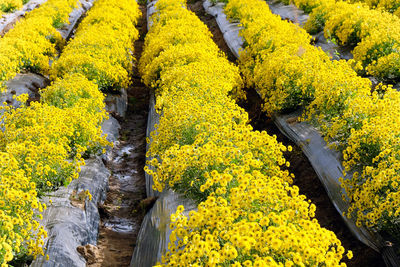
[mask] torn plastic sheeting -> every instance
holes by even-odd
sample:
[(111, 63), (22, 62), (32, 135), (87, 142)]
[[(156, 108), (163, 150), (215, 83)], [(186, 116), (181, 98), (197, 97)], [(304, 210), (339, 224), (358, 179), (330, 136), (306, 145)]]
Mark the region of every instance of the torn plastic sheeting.
[[(86, 160), (86, 165), (81, 167), (82, 169), (79, 178), (73, 181), (66, 187), (62, 187), (55, 192), (51, 193), (48, 197), (41, 199), (46, 203), (48, 207), (43, 213), (43, 219), (41, 223), (49, 234), (44, 244), (45, 254), (49, 256), (48, 262), (44, 256), (38, 256), (31, 265), (32, 267), (69, 266), (86, 266), (86, 260), (79, 253), (76, 249), (78, 246), (88, 244), (96, 244), (100, 219), (97, 205), (103, 202), (106, 196), (107, 185), (110, 172), (104, 165), (101, 159), (97, 157), (98, 158)], [(88, 189), (92, 196), (92, 200), (85, 199), (81, 200), (82, 192)], [(71, 202), (71, 198), (76, 198), (78, 203)], [(53, 203), (49, 203), (50, 198)]]
[(165, 254), (168, 250), (169, 238), (172, 231), (169, 226), (171, 222), (170, 219), (171, 214), (176, 212), (176, 210), (179, 205), (183, 205), (186, 210), (182, 213), (187, 216), (191, 210), (195, 210), (196, 206), (192, 201), (186, 198), (182, 197), (178, 194), (170, 190), (167, 190), (162, 192), (151, 210), (146, 215), (143, 221), (139, 232), (135, 249), (132, 258), (130, 266), (133, 267), (137, 267), (152, 266), (161, 261), (161, 256)]
[(5, 14), (4, 13), (0, 19), (0, 36), (2, 36), (11, 29), (16, 22), (20, 19), (25, 16), (25, 14), (29, 12), (38, 7), (45, 2), (47, 2), (47, 0), (30, 0), (29, 2), (25, 4), (21, 10), (18, 10), (12, 13)]
[[(282, 133), (301, 147), (304, 153), (309, 159), (313, 167), (326, 190), (333, 204), (344, 220), (348, 227), (355, 237), (368, 246), (381, 253), (387, 266), (400, 266), (400, 261), (393, 248), (390, 242), (388, 243), (378, 234), (370, 231), (364, 228), (358, 228), (353, 220), (348, 219), (342, 214), (347, 210), (348, 204), (342, 198), (342, 189), (338, 180), (342, 175), (343, 168), (340, 161), (341, 156), (339, 152), (329, 149), (318, 131), (306, 123), (288, 124), (286, 121), (288, 118), (301, 115), (301, 110), (294, 113), (275, 117), (275, 123)], [(227, 17), (220, 12), (224, 13), (224, 4), (218, 4), (214, 6), (207, 0), (202, 3), (207, 13), (223, 20)], [(225, 38), (224, 34), (224, 39), (229, 47), (234, 46), (231, 39)], [(234, 24), (230, 24), (233, 26), (239, 27)], [(235, 57), (239, 58), (236, 52)]]
[(203, 6), (206, 12), (211, 15), (215, 17), (218, 25), (228, 46), (234, 55), (239, 59), (239, 53), (242, 49), (243, 44), (243, 40), (239, 33), (240, 30), (239, 23), (230, 23), (227, 18), (224, 12), (224, 8), (225, 4), (223, 3), (218, 3), (214, 5), (209, 1), (207, 0), (203, 2)]
[(293, 121), (293, 118), (297, 118), (301, 116), (302, 112), (299, 111), (288, 114), (274, 116), (274, 122), (281, 132), (300, 147), (309, 160), (323, 185), (331, 201), (337, 210), (341, 215), (347, 226), (356, 237), (362, 242), (377, 251), (381, 253), (387, 266), (400, 266), (400, 260), (396, 254), (392, 246), (388, 246), (386, 241), (377, 233), (372, 232), (364, 227), (357, 227), (354, 221), (343, 215), (348, 211), (349, 205), (342, 197), (345, 192), (340, 185), (339, 178), (343, 176), (343, 167), (341, 163), (342, 154), (335, 150), (329, 149), (327, 144), (322, 137), (319, 131), (306, 122), (300, 122), (288, 123), (288, 121)]

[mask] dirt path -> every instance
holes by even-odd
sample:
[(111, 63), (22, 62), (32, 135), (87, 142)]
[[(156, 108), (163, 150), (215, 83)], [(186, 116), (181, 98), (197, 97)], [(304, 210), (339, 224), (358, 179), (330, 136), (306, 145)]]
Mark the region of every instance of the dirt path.
[[(88, 266), (129, 266), (137, 237), (146, 209), (143, 204), (146, 197), (144, 169), (146, 141), (145, 140), (148, 109), (149, 93), (148, 89), (142, 84), (136, 68), (135, 67), (132, 79), (132, 84), (128, 91), (128, 108), (125, 119), (120, 120), (121, 126), (119, 144), (113, 149), (114, 155), (113, 162), (107, 166), (112, 172), (109, 182), (109, 189), (107, 193), (107, 198), (104, 204), (100, 207), (101, 221), (98, 243), (94, 259), (88, 260)], [(139, 59), (142, 52), (142, 48), (144, 43), (143, 38), (146, 33), (146, 8), (141, 7), (142, 17), (138, 24), (141, 38), (135, 43), (135, 58)]]
[[(261, 108), (262, 100), (253, 88), (247, 88), (247, 101), (239, 104), (242, 107), (249, 113), (249, 117), (254, 130), (265, 130), (271, 135), (276, 135), (279, 142), (282, 142), (285, 146), (292, 145), (293, 151), (285, 154), (285, 158), (292, 164), (288, 170), (296, 176), (294, 183), (300, 188), (300, 193), (306, 195), (317, 207), (316, 216), (321, 226), (333, 231), (341, 241), (345, 248), (353, 251), (354, 255), (353, 259), (345, 261), (348, 266), (361, 267), (380, 267), (385, 265), (381, 256), (376, 252), (356, 239), (350, 232), (328, 197), (323, 186), (307, 158), (298, 147), (281, 133), (271, 120), (267, 118), (266, 114), (261, 112)], [(213, 39), (222, 51), (226, 53), (232, 62), (236, 62), (235, 58), (224, 41), (223, 36), (213, 16), (206, 14), (202, 5), (202, 1), (193, 1), (188, 4), (189, 9), (196, 13), (201, 20), (207, 25), (214, 36)]]

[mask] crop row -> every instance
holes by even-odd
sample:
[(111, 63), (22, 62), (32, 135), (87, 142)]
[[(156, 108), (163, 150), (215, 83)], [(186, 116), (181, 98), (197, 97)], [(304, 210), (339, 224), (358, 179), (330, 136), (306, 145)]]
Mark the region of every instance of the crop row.
[(382, 9), (394, 14), (399, 17), (400, 17), (400, 1), (398, 0), (364, 0), (360, 2), (362, 2), (366, 3), (370, 8), (378, 9)]
[[(400, 1), (398, 0), (351, 0), (346, 3), (353, 3), (358, 4), (363, 3), (369, 7), (369, 8), (374, 9), (390, 12), (399, 17), (400, 15)], [(307, 13), (310, 13), (313, 9), (322, 5), (328, 4), (332, 4), (336, 2), (339, 3), (344, 3), (344, 1), (338, 0), (340, 1), (330, 0), (282, 0), (282, 2), (288, 5), (292, 3), (303, 10)]]
[(293, 176), (280, 167), (289, 165), (282, 155), (282, 151), (291, 150), (276, 141), (276, 137), (263, 132), (253, 131), (248, 122), (248, 114), (229, 96), (242, 97), (243, 93), (240, 89), (242, 84), (238, 68), (229, 62), (212, 40), (207, 27), (191, 12), (183, 8), (186, 2), (178, 0), (159, 0), (156, 5), (157, 13), (151, 17), (152, 26), (145, 40), (145, 48), (138, 68), (146, 84), (156, 89), (156, 108), (161, 117), (156, 129), (151, 135), (149, 154), (153, 159), (148, 162), (153, 168), (145, 168), (153, 177), (155, 190), (161, 191), (170, 188), (196, 201), (198, 205), (196, 211), (191, 211), (188, 216), (183, 215), (184, 207), (180, 205), (175, 213), (170, 216), (173, 231), (170, 237), (169, 250), (162, 258), (160, 265), (183, 266), (242, 266), (273, 266), (316, 265), (338, 266), (345, 250), (333, 232), (321, 228), (314, 216), (315, 206), (309, 203), (296, 186), (291, 185)]
[(24, 4), (25, 4), (30, 1), (28, 0), (0, 0), (0, 16), (2, 12), (8, 13), (9, 12), (14, 12), (12, 11), (18, 10), (22, 8)]
[(357, 3), (353, 4), (344, 2), (339, 2), (335, 3), (325, 3), (313, 10), (306, 25), (307, 30), (311, 32), (323, 28), (326, 38), (335, 38), (341, 45), (349, 45), (354, 47), (353, 54), (357, 69), (359, 69), (360, 74), (365, 74), (375, 76), (383, 80), (392, 81), (396, 82), (400, 80), (400, 55), (399, 51), (400, 43), (400, 18), (387, 12), (379, 10), (373, 10), (363, 4)]
[[(347, 3), (353, 3), (358, 4), (363, 3), (369, 7), (369, 8), (374, 9), (390, 12), (399, 17), (400, 15), (400, 0), (362, 0), (360, 1), (356, 0), (352, 0)], [(339, 3), (344, 3), (344, 1), (326, 0), (292, 0), (294, 1), (286, 0), (281, 1), (287, 4), (292, 3), (306, 12), (309, 13), (315, 8), (322, 5), (327, 4), (327, 3), (332, 4), (336, 2)]]
[(295, 0), (294, 4), (307, 12), (311, 12), (309, 20), (305, 23), (305, 29), (312, 34), (324, 30), (324, 34), (327, 39), (335, 40), (341, 45), (346, 45), (354, 47), (353, 54), (354, 58), (353, 67), (362, 75), (371, 75), (377, 77), (383, 81), (396, 82), (400, 81), (400, 55), (399, 51), (400, 43), (400, 18), (381, 9), (372, 9), (363, 3), (353, 3), (331, 0), (327, 1), (311, 0)]
[(21, 70), (29, 70), (35, 72), (39, 72), (43, 74), (48, 74), (49, 68), (49, 61), (55, 57), (57, 50), (56, 48), (64, 45), (64, 41), (57, 29), (68, 23), (69, 14), (78, 4), (78, 0), (49, 0), (38, 8), (28, 13), (25, 17), (15, 24), (13, 28), (1, 39), (0, 46), (0, 80), (0, 93), (6, 90), (5, 83), (16, 76)]
[(248, 85), (253, 86), (261, 93), (265, 103), (265, 109), (271, 114), (301, 107), (305, 108), (303, 119), (308, 120), (317, 125), (324, 135), (327, 142), (335, 142), (336, 148), (343, 152), (343, 164), (349, 175), (345, 174), (342, 184), (347, 194), (343, 196), (349, 201), (350, 205), (347, 216), (355, 218), (358, 226), (364, 225), (375, 230), (385, 230), (394, 235), (399, 235), (394, 230), (400, 214), (400, 208), (398, 199), (400, 155), (399, 138), (400, 93), (390, 87), (381, 85), (372, 92), (369, 79), (358, 77), (345, 61), (332, 61), (319, 49), (309, 44), (310, 37), (299, 26), (282, 20), (271, 12), (263, 0), (230, 0), (225, 9), (227, 15), (233, 20), (239, 20), (243, 26), (241, 33), (245, 40), (245, 47), (240, 56), (240, 64)]
[[(104, 80), (113, 68), (120, 69), (124, 68), (128, 73), (133, 59), (131, 55), (132, 43), (139, 36), (135, 26), (140, 15), (137, 2), (129, 0), (98, 0), (81, 23), (73, 40), (69, 44), (65, 52), (55, 64), (51, 72), (55, 80), (52, 85), (42, 90), (40, 102), (25, 103), (27, 96), (23, 95), (18, 98), (24, 105), (15, 109), (9, 106), (3, 108), (4, 115), (0, 119), (1, 123), (0, 140), (0, 263), (5, 265), (17, 254), (43, 254), (41, 246), (46, 232), (37, 220), (42, 218), (40, 212), (47, 207), (37, 199), (38, 197), (63, 185), (67, 185), (71, 180), (79, 176), (80, 166), (85, 164), (84, 157), (101, 151), (104, 146), (109, 144), (102, 133), (101, 124), (108, 116), (104, 108), (104, 96), (101, 91)], [(112, 76), (116, 80), (112, 85), (118, 88), (127, 85), (125, 72), (117, 72), (120, 77)], [(59, 68), (69, 60), (75, 63), (63, 68)], [(42, 20), (47, 20), (48, 16), (43, 16)], [(34, 50), (35, 45), (31, 45), (30, 50)]]

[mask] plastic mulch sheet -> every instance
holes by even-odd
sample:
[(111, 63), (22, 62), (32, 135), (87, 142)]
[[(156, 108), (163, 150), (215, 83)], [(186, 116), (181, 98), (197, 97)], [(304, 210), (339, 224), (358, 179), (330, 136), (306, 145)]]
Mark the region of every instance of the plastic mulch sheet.
[(184, 214), (186, 215), (196, 207), (192, 201), (180, 196), (176, 193), (170, 190), (166, 190), (159, 195), (159, 197), (153, 207), (144, 218), (138, 236), (136, 245), (130, 266), (138, 267), (151, 266), (155, 265), (157, 262), (161, 262), (161, 256), (168, 251), (169, 238), (172, 231), (169, 226), (170, 224), (170, 217), (172, 213), (175, 213), (178, 206), (182, 204), (185, 208)]
[[(68, 187), (62, 187), (48, 197), (42, 200), (47, 204), (48, 208), (43, 214), (44, 218), (41, 223), (45, 228), (48, 233), (48, 237), (45, 241), (45, 252), (49, 257), (49, 261), (43, 256), (38, 256), (30, 266), (35, 267), (66, 266), (86, 266), (86, 260), (77, 252), (77, 247), (86, 244), (96, 244), (100, 218), (97, 205), (105, 199), (108, 181), (110, 174), (109, 170), (105, 166), (100, 158), (86, 160), (86, 165), (82, 167), (82, 170), (78, 179), (71, 182)], [(79, 195), (86, 190), (89, 190), (92, 195), (92, 201), (85, 199), (79, 201)], [(51, 204), (47, 202), (49, 198), (54, 202)], [(77, 201), (72, 201), (75, 197)]]
[[(160, 115), (156, 113), (155, 106), (156, 102), (154, 92), (152, 92), (150, 96), (148, 117), (146, 133), (146, 137), (150, 139), (150, 143), (146, 143), (146, 152), (149, 150), (152, 140), (150, 136), (151, 132), (155, 131), (155, 124), (158, 124), (160, 119)], [(155, 197), (160, 195), (160, 193), (152, 189), (153, 184), (153, 180), (151, 175), (147, 174), (147, 172), (145, 173), (146, 183), (146, 191), (147, 197)], [(148, 161), (152, 160), (152, 157), (146, 157), (146, 161)], [(154, 171), (154, 167), (150, 166), (148, 166), (148, 168)]]
[(291, 21), (295, 23), (297, 23), (301, 26), (303, 26), (308, 19), (309, 15), (305, 13), (294, 5), (292, 4), (286, 5), (283, 3), (279, 1), (267, 1), (267, 2), (272, 13), (277, 14), (282, 18), (282, 19)]
[(63, 38), (65, 39), (69, 39), (73, 33), (73, 31), (78, 24), (81, 18), (93, 5), (94, 0), (79, 0), (80, 6), (72, 11), (69, 16), (69, 24), (65, 25), (64, 27), (58, 30)]
[[(302, 28), (310, 16), (293, 4), (286, 5), (280, 1), (276, 1), (266, 0), (272, 13), (279, 15), (283, 20), (288, 20), (294, 23), (298, 23)], [(343, 59), (348, 60), (353, 58), (352, 52), (352, 47), (348, 46), (340, 46), (334, 42), (329, 40), (325, 38), (323, 31), (314, 36), (314, 45), (320, 48), (331, 56), (335, 60)]]

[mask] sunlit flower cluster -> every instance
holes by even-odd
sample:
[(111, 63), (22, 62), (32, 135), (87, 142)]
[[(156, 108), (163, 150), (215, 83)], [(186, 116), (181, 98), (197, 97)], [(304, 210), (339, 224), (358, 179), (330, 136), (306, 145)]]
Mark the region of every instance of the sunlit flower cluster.
[[(105, 110), (104, 95), (97, 84), (101, 84), (101, 77), (88, 75), (85, 71), (78, 71), (74, 69), (62, 73), (61, 77), (56, 78), (50, 86), (40, 91), (41, 97), (40, 102), (27, 102), (28, 95), (21, 95), (16, 99), (23, 104), (18, 108), (7, 106), (2, 107), (0, 140), (0, 264), (6, 266), (16, 255), (25, 254), (35, 255), (44, 253), (42, 249), (43, 239), (47, 234), (38, 222), (42, 217), (41, 212), (47, 207), (37, 199), (47, 192), (54, 190), (63, 185), (67, 185), (72, 179), (78, 178), (81, 166), (85, 164), (84, 157), (100, 151), (107, 145), (111, 145), (107, 140), (101, 129), (101, 124), (108, 116)], [(108, 64), (112, 66), (120, 54), (119, 48), (121, 40), (130, 40), (125, 45), (125, 51), (133, 48), (133, 43), (138, 37), (134, 24), (140, 15), (138, 4), (134, 1), (98, 0), (77, 29), (76, 36), (82, 39), (82, 31), (88, 36), (97, 35), (96, 27), (101, 29), (103, 38), (115, 38), (114, 42), (108, 43)], [(129, 17), (133, 22), (127, 29), (121, 30), (122, 24), (121, 13), (125, 14), (132, 13)], [(125, 85), (125, 76), (119, 78), (113, 86), (119, 88)], [(92, 53), (102, 54), (105, 49), (100, 46), (93, 48)], [(125, 64), (127, 59), (119, 64), (126, 66), (126, 72), (130, 71), (131, 64)], [(91, 200), (90, 192), (86, 191), (85, 196)], [(80, 55), (76, 52), (75, 57), (77, 62)], [(107, 19), (99, 15), (106, 14)], [(100, 19), (95, 19), (93, 14)]]
[(173, 229), (170, 239), (169, 248), (159, 265), (178, 266), (314, 266), (322, 265), (331, 266), (346, 265), (340, 262), (345, 250), (333, 232), (323, 229), (314, 217), (316, 207), (299, 194), (299, 188), (291, 185), (293, 177), (285, 168), (290, 165), (283, 156), (283, 151), (290, 150), (264, 131), (253, 131), (248, 122), (248, 115), (228, 96), (243, 97), (239, 69), (231, 64), (212, 41), (209, 31), (192, 12), (185, 9), (185, 2), (178, 0), (159, 0), (156, 5), (158, 11), (152, 17), (152, 26), (145, 40), (145, 47), (140, 64), (140, 72), (146, 84), (156, 89), (156, 109), (161, 116), (160, 120), (150, 138), (149, 161), (146, 170), (153, 177), (155, 189), (160, 191), (168, 187), (198, 202), (198, 209), (184, 216), (184, 206), (179, 206), (175, 214), (171, 215), (169, 227)]
[(343, 180), (343, 187), (345, 188), (351, 204), (348, 214), (349, 217), (353, 215), (357, 218), (357, 225), (364, 225), (379, 230), (385, 230), (400, 238), (398, 232), (395, 228), (400, 216), (400, 204), (398, 200), (399, 184), (400, 148), (398, 144), (400, 135), (399, 122), (399, 114), (400, 92), (390, 88), (383, 88), (383, 92), (374, 92), (371, 97), (353, 99), (349, 109), (343, 114), (343, 118), (334, 122), (344, 127), (352, 126), (346, 142), (343, 154), (345, 171), (355, 171), (351, 180)]
[[(400, 17), (400, 1), (398, 0), (363, 0), (359, 2), (363, 2), (365, 3), (371, 8), (377, 9), (381, 9), (389, 12), (394, 14), (399, 17)], [(355, 1), (350, 1), (353, 2), (357, 2)]]
[(100, 1), (96, 5), (85, 18), (83, 24), (63, 52), (59, 60), (55, 62), (51, 74), (57, 77), (62, 77), (68, 73), (82, 73), (90, 80), (94, 80), (102, 91), (113, 90), (117, 90), (122, 87), (127, 87), (130, 81), (129, 75), (134, 60), (132, 54), (133, 41), (138, 38), (138, 32), (135, 26), (139, 17), (140, 12), (136, 5), (130, 0), (122, 0), (117, 2), (113, 1)]
[(316, 108), (322, 113), (327, 120), (336, 115), (345, 104), (347, 99), (352, 95), (367, 94), (370, 90), (370, 81), (359, 77), (345, 61), (332, 61), (329, 56), (320, 49), (310, 44), (311, 36), (297, 25), (283, 20), (277, 15), (272, 14), (265, 2), (257, 0), (253, 1), (232, 0), (225, 6), (225, 11), (228, 17), (233, 20), (239, 20), (243, 28), (240, 32), (245, 41), (244, 49), (240, 54), (240, 67), (248, 86), (255, 86), (264, 101), (264, 110), (269, 114), (296, 109), (311, 104), (310, 112)]
[(279, 1), (287, 5), (289, 4), (293, 4), (304, 11), (304, 12), (309, 13), (314, 9), (322, 5), (323, 3), (324, 5), (337, 2), (334, 0), (281, 0)]
[(57, 29), (68, 23), (69, 14), (78, 4), (78, 0), (49, 0), (39, 7), (28, 13), (24, 18), (17, 22), (11, 30), (5, 34), (0, 43), (0, 92), (7, 90), (4, 83), (13, 78), (22, 70), (27, 70), (44, 74), (48, 74), (49, 70), (49, 61), (55, 57), (56, 53), (56, 47), (62, 46), (64, 41)]
[[(286, 91), (296, 87), (299, 97), (293, 103), (293, 108), (305, 104), (305, 119), (309, 120), (321, 130), (327, 142), (334, 142), (336, 148), (343, 152), (343, 164), (346, 170), (342, 184), (346, 192), (345, 198), (351, 204), (347, 216), (355, 218), (358, 226), (364, 225), (376, 230), (385, 230), (394, 234), (400, 214), (400, 204), (398, 200), (399, 184), (398, 176), (400, 163), (399, 150), (400, 125), (399, 116), (400, 93), (388, 86), (378, 85), (371, 93), (371, 82), (367, 79), (358, 77), (345, 61), (332, 62), (317, 49), (311, 47), (307, 44), (302, 31), (299, 27), (288, 34), (286, 21), (275, 19), (264, 2), (260, 0), (231, 0), (226, 7), (226, 14), (232, 19), (239, 20), (243, 26), (241, 33), (245, 40), (246, 47), (241, 54), (240, 62), (248, 84), (256, 87), (264, 98), (268, 112), (272, 114), (277, 111), (285, 111), (286, 105), (277, 106), (277, 103), (290, 103), (294, 95)], [(311, 101), (305, 102), (303, 96), (311, 86)], [(278, 39), (289, 38), (286, 42)], [(275, 101), (270, 105), (270, 97)], [(279, 87), (282, 82), (285, 86)], [(303, 58), (308, 58), (303, 63)]]
[(0, 16), (2, 12), (6, 13), (13, 12), (13, 11), (21, 9), (25, 3), (29, 2), (29, 0), (0, 0)]
[(335, 38), (340, 44), (354, 46), (353, 50), (354, 60), (361, 65), (360, 73), (375, 76), (383, 80), (396, 81), (400, 80), (400, 56), (399, 52), (400, 42), (400, 18), (385, 11), (371, 9), (363, 3), (349, 3), (340, 1), (336, 3), (332, 2), (327, 2), (314, 9), (309, 19), (306, 24), (306, 29), (311, 32), (315, 32), (323, 28), (326, 38)]

